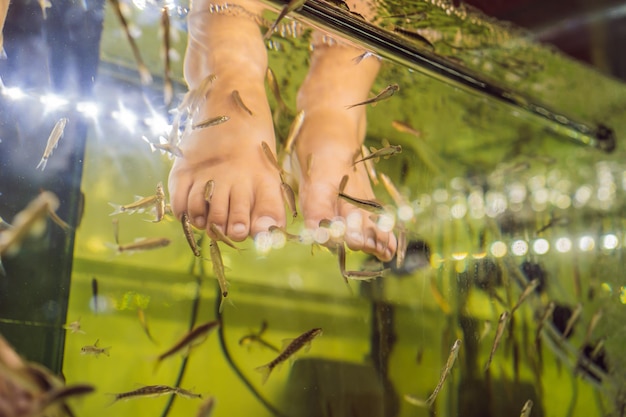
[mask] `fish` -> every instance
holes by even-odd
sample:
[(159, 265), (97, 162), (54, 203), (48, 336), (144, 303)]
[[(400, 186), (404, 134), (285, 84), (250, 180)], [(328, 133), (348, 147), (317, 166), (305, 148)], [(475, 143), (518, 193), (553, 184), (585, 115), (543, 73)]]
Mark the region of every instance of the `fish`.
[(592, 317), (588, 325), (582, 345), (586, 345), (591, 339), (591, 336), (594, 330), (601, 318), (603, 314), (603, 310), (599, 309)]
[(534, 404), (532, 400), (531, 401), (530, 399), (526, 401), (522, 408), (520, 415), (520, 417), (530, 417), (531, 412)]
[(296, 204), (294, 191), (288, 183), (282, 182), (281, 185), (282, 196), (286, 203), (292, 214), (294, 220), (298, 215)]
[(430, 396), (427, 398), (426, 403), (428, 406), (432, 406), (436, 398), (452, 368), (458, 356), (459, 351), (462, 343), (461, 339), (457, 339), (454, 343), (452, 347), (448, 358), (445, 366), (440, 377), (440, 379), (436, 387)]
[(111, 346), (103, 348), (99, 347), (98, 345), (99, 339), (97, 339), (93, 345), (87, 345), (82, 347), (81, 350), (81, 354), (84, 355), (93, 355), (97, 357), (101, 354), (103, 354), (107, 356), (107, 357), (110, 356), (109, 351), (111, 348)]
[(217, 328), (220, 324), (220, 320), (214, 320), (199, 325), (194, 328), (185, 335), (169, 349), (164, 352), (157, 357), (156, 367), (165, 359), (183, 350), (189, 350), (194, 346), (203, 342), (206, 338), (211, 330)]
[(352, 59), (356, 66), (358, 64), (365, 59), (369, 58), (370, 57), (374, 57), (380, 60), (380, 58), (374, 53), (370, 51), (364, 51), (364, 52)]
[(184, 234), (187, 241), (195, 257), (201, 257), (201, 253), (196, 240), (188, 214), (184, 211), (181, 217), (181, 222)]
[(129, 29), (128, 23), (121, 9), (119, 0), (110, 0), (114, 11), (120, 21), (127, 39), (132, 50), (137, 66), (142, 85), (148, 85), (152, 83), (152, 76), (150, 72), (142, 59), (140, 51)]
[(233, 90), (232, 95), (233, 98), (238, 107), (240, 108), (251, 116), (253, 116), (253, 112), (245, 105), (238, 90)]
[(202, 399), (202, 394), (198, 394), (193, 392), (189, 390), (184, 389), (180, 387), (176, 387), (174, 393), (175, 394), (182, 398), (191, 399)]
[(248, 345), (254, 342), (258, 343), (267, 348), (276, 352), (280, 352), (280, 349), (268, 342), (262, 338), (262, 334), (266, 331), (267, 327), (267, 323), (265, 320), (261, 323), (261, 327), (259, 331), (254, 333), (254, 332), (244, 336), (238, 341), (240, 346)]
[(262, 382), (265, 383), (273, 369), (278, 365), (282, 363), (291, 357), (297, 352), (303, 348), (308, 349), (312, 340), (321, 335), (323, 331), (321, 328), (313, 328), (294, 339), (289, 343), (286, 346), (282, 351), (275, 359), (268, 363), (254, 369), (262, 374)]
[(164, 95), (164, 104), (169, 106), (173, 98), (173, 86), (171, 76), (170, 53), (169, 55), (170, 47), (170, 24), (169, 11), (168, 7), (163, 7), (161, 11), (161, 22), (163, 41), (164, 69), (164, 77), (163, 81)]
[(133, 203), (122, 205), (115, 204), (108, 202), (115, 210), (109, 215), (112, 216), (117, 215), (123, 213), (127, 213), (131, 214), (136, 212), (140, 213), (144, 211), (148, 208), (156, 205), (158, 197), (157, 195), (150, 195), (152, 196), (145, 197), (137, 196), (137, 199)]
[(204, 198), (208, 205), (209, 203), (210, 205), (212, 198), (215, 188), (215, 181), (213, 180), (208, 180), (205, 185), (204, 190)]
[(540, 337), (541, 331), (547, 321), (552, 315), (556, 307), (555, 301), (551, 301), (546, 308), (540, 319), (539, 323), (536, 330), (535, 342), (538, 343)]
[(155, 237), (150, 238), (140, 238), (135, 241), (131, 243), (116, 246), (119, 253), (126, 252), (131, 252), (151, 250), (160, 248), (168, 246), (171, 242), (171, 240), (167, 238)]
[(371, 154), (360, 159), (353, 163), (353, 166), (360, 162), (363, 162), (369, 160), (374, 160), (376, 163), (382, 156), (385, 160), (394, 155), (402, 152), (402, 147), (399, 145), (387, 145), (380, 149), (376, 149), (375, 147), (370, 147)]
[(159, 137), (159, 143), (155, 143), (150, 141), (146, 136), (142, 135), (142, 139), (149, 144), (152, 153), (153, 152), (158, 149), (160, 150), (162, 154), (168, 153), (170, 157), (177, 157), (182, 158), (183, 154), (182, 150), (176, 145), (174, 145), (167, 139), (162, 136)]
[(364, 144), (361, 147), (361, 153), (364, 159), (363, 163), (365, 164), (366, 170), (370, 179), (375, 186), (379, 184), (377, 173), (374, 167), (373, 161), (367, 157), (371, 155), (371, 154), (368, 148)]
[(94, 301), (94, 311), (97, 316), (98, 312), (98, 282), (96, 278), (92, 276), (91, 286), (92, 284), (92, 298)]
[(573, 328), (573, 327), (579, 318), (582, 312), (583, 307), (581, 303), (578, 303), (574, 309), (571, 316), (567, 322), (564, 330), (561, 337), (564, 339), (568, 337)]
[[(339, 267), (341, 275), (344, 281), (351, 293), (352, 293), (352, 289), (349, 284), (348, 278), (346, 275), (346, 253), (345, 246), (344, 242), (341, 242), (336, 245), (337, 256), (338, 258)], [(320, 222), (320, 227), (326, 227), (322, 226), (322, 222), (326, 219), (322, 219)]]
[(192, 128), (193, 130), (206, 128), (209, 127), (218, 125), (226, 122), (231, 119), (230, 118), (229, 116), (221, 115), (222, 116), (212, 117), (198, 123), (194, 124), (193, 124)]
[(41, 400), (41, 404), (40, 406), (42, 410), (56, 403), (63, 403), (69, 398), (86, 395), (95, 392), (95, 386), (88, 384), (73, 384), (75, 385), (64, 386), (50, 389), (46, 392)]
[(212, 396), (210, 396), (202, 403), (198, 409), (196, 416), (197, 417), (210, 417), (215, 404), (215, 398)]
[(146, 335), (152, 343), (157, 344), (155, 340), (153, 338), (150, 332), (148, 325), (146, 316), (144, 311), (142, 308), (138, 308), (137, 311), (140, 324)]
[(213, 223), (210, 223), (209, 226), (210, 230), (215, 234), (218, 239), (226, 244), (230, 247), (234, 249), (239, 251), (240, 249), (234, 243), (231, 239), (226, 236), (222, 230)]
[(157, 397), (165, 395), (172, 394), (176, 392), (176, 388), (164, 385), (148, 385), (131, 391), (113, 394), (114, 398), (114, 402), (121, 400), (127, 400), (137, 398), (142, 398)]
[(46, 146), (42, 157), (36, 168), (37, 169), (41, 168), (41, 172), (46, 168), (47, 162), (53, 151), (57, 147), (60, 140), (63, 135), (68, 119), (64, 117), (57, 121), (50, 134), (48, 138)]
[(277, 78), (274, 73), (270, 67), (268, 67), (266, 72), (266, 76), (269, 86), (270, 90), (272, 93), (276, 101), (278, 106), (281, 113), (289, 113), (289, 109), (282, 98), (278, 84)]
[(217, 78), (216, 74), (210, 73), (201, 81), (197, 88), (192, 89), (187, 92), (183, 98), (177, 109), (179, 113), (186, 113), (192, 116), (195, 114), (206, 98), (213, 83)]
[(404, 122), (397, 120), (393, 120), (391, 123), (392, 127), (398, 131), (402, 133), (407, 133), (415, 136), (419, 138), (420, 137), (422, 136), (422, 132), (419, 131), (414, 128), (408, 124)]
[(48, 191), (42, 192), (14, 217), (11, 228), (5, 230), (0, 233), (0, 256), (16, 249), (23, 239), (29, 234), (40, 234), (44, 229), (37, 225), (42, 224), (45, 228), (45, 224), (40, 221), (45, 218), (51, 210), (56, 211), (59, 206), (59, 201), (56, 195)]
[(69, 330), (72, 334), (80, 333), (81, 334), (86, 334), (86, 332), (82, 330), (81, 331), (80, 317), (79, 319), (73, 322), (64, 325), (63, 327), (65, 330)]
[(52, 7), (52, 5), (50, 1), (48, 0), (38, 0), (42, 13), (44, 21), (45, 20), (47, 20), (47, 9)]
[(342, 192), (338, 192), (338, 196), (343, 199), (357, 207), (364, 210), (377, 214), (383, 213), (385, 211), (383, 206), (379, 203), (373, 200), (360, 199), (355, 197), (350, 196)]
[(400, 193), (391, 180), (386, 174), (380, 174), (381, 180), (386, 190), (393, 200), (395, 204), (399, 207), (408, 206), (410, 205), (406, 198)]
[(280, 13), (277, 18), (270, 26), (264, 36), (264, 41), (268, 40), (271, 36), (277, 27), (280, 21), (286, 16), (290, 13), (301, 8), (306, 2), (306, 0), (290, 0), (288, 4), (283, 7)]
[(293, 150), (293, 146), (297, 137), (298, 136), (304, 122), (305, 115), (305, 111), (301, 110), (295, 117), (290, 127), (285, 143), (284, 150), (287, 154), (291, 154)]
[(385, 276), (390, 271), (389, 267), (384, 269), (375, 271), (369, 271), (365, 270), (361, 271), (353, 270), (348, 270), (344, 271), (343, 276), (348, 279), (356, 280), (361, 281), (368, 281), (376, 278)]
[(338, 186), (338, 191), (339, 193), (343, 193), (348, 182), (349, 178), (349, 176), (348, 175), (344, 175), (340, 181), (339, 185)]
[(285, 229), (275, 225), (273, 225), (268, 228), (269, 233), (280, 233), (284, 235), (287, 241), (295, 242), (300, 243), (302, 242), (302, 237), (299, 235), (292, 234), (286, 231)]
[(262, 141), (261, 144), (262, 149), (268, 160), (278, 171), (281, 178), (281, 182), (284, 182), (282, 176), (282, 169), (278, 163), (278, 162), (268, 144), (264, 141)]
[(376, 103), (389, 98), (393, 96), (396, 92), (400, 90), (399, 84), (390, 84), (378, 94), (374, 97), (370, 99), (351, 105), (346, 106), (346, 109), (350, 109), (357, 106), (372, 104)]
[(500, 315), (499, 319), (495, 337), (488, 361), (485, 366), (484, 371), (486, 372), (488, 371), (494, 355), (497, 348), (504, 332), (507, 323), (509, 318), (509, 314), (506, 310)]
[(212, 263), (212, 267), (218, 281), (220, 287), (222, 298), (219, 308), (219, 312), (221, 313), (223, 309), (223, 305), (224, 301), (228, 296), (228, 283), (226, 279), (225, 274), (223, 262), (217, 241), (211, 239), (209, 246)]
[(56, 212), (49, 209), (49, 213), (48, 214), (51, 220), (65, 231), (67, 232), (71, 230), (72, 228), (69, 224), (64, 221), (58, 216)]
[(529, 282), (520, 296), (517, 302), (513, 308), (511, 310), (511, 314), (513, 314), (519, 307), (528, 296), (536, 289), (540, 282), (540, 280), (538, 279), (534, 279)]
[(407, 231), (406, 227), (398, 225), (398, 229), (397, 238), (396, 263), (396, 268), (401, 268), (404, 264), (405, 259), (408, 246)]
[(6, 222), (0, 215), (0, 232), (13, 228), (13, 227), (10, 223)]

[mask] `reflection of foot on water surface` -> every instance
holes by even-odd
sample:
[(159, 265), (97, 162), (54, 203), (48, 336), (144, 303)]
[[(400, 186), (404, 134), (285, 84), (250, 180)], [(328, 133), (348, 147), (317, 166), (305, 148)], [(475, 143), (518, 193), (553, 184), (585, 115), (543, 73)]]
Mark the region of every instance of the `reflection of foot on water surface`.
[[(196, 227), (206, 228), (209, 235), (215, 238), (208, 225), (215, 223), (233, 240), (239, 241), (267, 230), (272, 225), (284, 226), (286, 221), (279, 176), (262, 151), (261, 143), (266, 142), (275, 153), (275, 139), (271, 113), (265, 94), (264, 81), (267, 65), (267, 55), (260, 28), (250, 18), (208, 13), (209, 1), (195, 1), (189, 19), (189, 42), (185, 63), (185, 76), (191, 90), (198, 87), (210, 73), (217, 76), (205, 103), (193, 122), (228, 114), (230, 120), (216, 126), (195, 130), (183, 140), (181, 148), (185, 157), (176, 159), (169, 180), (173, 212), (179, 218), (185, 210)], [(316, 34), (314, 43), (318, 45), (312, 54), (312, 66), (298, 96), (298, 110), (305, 110), (305, 120), (296, 143), (296, 155), (301, 166), (300, 203), (306, 226), (315, 229), (321, 219), (343, 218), (349, 220), (345, 240), (350, 248), (371, 253), (384, 260), (392, 259), (397, 243), (392, 233), (379, 231), (369, 213), (337, 199), (338, 184), (345, 174), (350, 176), (345, 193), (371, 200), (374, 195), (363, 164), (353, 165), (356, 152), (360, 149), (366, 130), (365, 107), (345, 108), (366, 99), (380, 66), (375, 59), (366, 59), (357, 65), (353, 59), (363, 52), (351, 47), (322, 45), (320, 34)], [(208, 180), (214, 180), (215, 187), (209, 210), (204, 198), (204, 187)], [(251, 115), (233, 100), (233, 90), (237, 90)], [(241, 1), (242, 6), (256, 13), (260, 12), (258, 3)]]

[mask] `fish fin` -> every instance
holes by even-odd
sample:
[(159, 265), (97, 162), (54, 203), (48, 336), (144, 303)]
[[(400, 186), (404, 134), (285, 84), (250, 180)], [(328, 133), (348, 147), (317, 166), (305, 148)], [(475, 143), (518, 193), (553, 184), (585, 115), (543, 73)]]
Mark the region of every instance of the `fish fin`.
[(98, 345), (99, 339), (97, 339), (94, 344), (94, 347), (98, 347)]
[(117, 215), (123, 213), (125, 210), (122, 209), (122, 205), (120, 205), (113, 203), (109, 202), (108, 204), (114, 208), (114, 211), (109, 215), (112, 216)]
[(386, 147), (391, 146), (391, 145), (388, 139), (387, 138), (383, 138), (382, 141), (383, 147)]
[[(219, 309), (219, 311), (220, 315), (223, 311), (225, 301), (226, 302), (233, 307), (236, 308), (236, 307), (232, 299), (227, 296), (222, 296), (221, 299)], [(226, 284), (229, 285), (229, 283)]]
[(255, 371), (261, 373), (262, 379), (262, 384), (265, 384), (271, 373), (272, 369), (268, 364), (262, 366), (255, 368)]
[(40, 168), (41, 166), (41, 171), (45, 171), (44, 170), (47, 164), (47, 158), (43, 157), (42, 158), (39, 163), (36, 167), (36, 170)]
[(281, 351), (283, 351), (295, 340), (292, 338), (287, 338), (282, 340)]
[(370, 146), (369, 149), (371, 153), (374, 153), (378, 151), (378, 149), (372, 146)]
[(429, 405), (426, 401), (409, 394), (405, 394), (404, 398), (407, 402), (413, 405), (420, 407), (428, 407)]
[(311, 346), (311, 342), (307, 342), (307, 344), (306, 342), (302, 349), (304, 353), (306, 353), (310, 350)]

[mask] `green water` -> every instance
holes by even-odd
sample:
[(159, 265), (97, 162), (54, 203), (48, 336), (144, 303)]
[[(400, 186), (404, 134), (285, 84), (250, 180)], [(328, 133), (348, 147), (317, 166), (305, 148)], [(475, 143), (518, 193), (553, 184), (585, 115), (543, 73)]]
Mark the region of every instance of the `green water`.
[[(378, 172), (388, 174), (410, 203), (415, 219), (406, 223), (411, 239), (426, 241), (432, 253), (427, 266), (405, 277), (387, 276), (371, 284), (343, 283), (334, 254), (305, 245), (289, 244), (260, 255), (250, 239), (237, 251), (221, 246), (233, 304), (224, 305), (222, 335), (215, 331), (190, 351), (179, 386), (217, 399), (214, 416), (272, 416), (271, 406), (281, 415), (354, 416), (517, 416), (528, 398), (535, 402), (531, 416), (616, 416), (623, 405), (626, 298), (623, 251), (625, 173), (624, 154), (626, 87), (529, 40), (523, 32), (480, 16), (451, 14), (429, 2), (385, 3), (378, 24), (387, 30), (400, 23), (412, 29), (427, 28), (438, 33), (431, 40), (437, 54), (454, 59), (520, 93), (530, 95), (586, 124), (607, 123), (618, 135), (617, 151), (609, 155), (558, 136), (523, 111), (440, 82), (387, 56), (372, 91), (396, 82), (403, 88), (393, 99), (368, 109), (367, 145), (379, 146), (383, 138), (403, 146), (404, 153), (376, 165)], [(179, 340), (194, 325), (216, 319), (216, 281), (210, 264), (193, 258), (178, 222), (168, 217), (155, 225), (150, 214), (118, 215), (121, 244), (142, 237), (168, 237), (172, 245), (146, 253), (115, 254), (110, 203), (129, 204), (138, 195), (152, 195), (158, 181), (166, 183), (171, 160), (151, 151), (140, 136), (158, 137), (142, 119), (167, 113), (160, 103), (160, 80), (142, 90), (118, 21), (107, 6), (98, 79), (94, 94), (105, 114), (89, 123), (81, 188), (86, 198), (80, 226), (76, 231), (67, 315), (56, 320), (67, 323), (79, 320), (84, 334), (66, 332), (62, 371), (67, 383), (91, 383), (97, 393), (69, 401), (76, 416), (164, 416), (169, 397), (114, 401), (111, 394), (134, 390), (145, 385), (175, 385), (185, 359), (180, 354), (165, 359), (155, 371), (155, 358)], [(295, 109), (295, 95), (308, 67), (308, 31), (301, 25), (298, 37), (274, 37), (268, 55), (289, 108)], [(264, 320), (268, 326), (263, 338), (274, 345), (319, 326), (325, 333), (294, 361), (274, 370), (266, 385), (255, 368), (271, 361), (277, 354), (259, 345), (240, 346), (239, 339), (258, 330)], [(544, 292), (529, 297), (515, 313), (487, 373), (483, 370), (492, 349), (499, 315), (514, 305), (522, 292), (520, 265), (526, 261), (540, 264), (548, 277)], [(549, 324), (542, 334), (541, 361), (534, 341), (539, 318), (550, 301), (584, 308), (570, 339), (561, 343)], [(153, 75), (161, 73), (157, 11), (131, 8), (130, 21), (143, 31), (137, 42)], [(582, 343), (603, 341), (609, 368), (600, 382), (582, 378), (574, 369)], [(437, 384), (455, 339), (463, 340), (458, 358), (431, 411), (404, 401), (406, 393), (425, 400)], [(177, 398), (168, 413), (172, 416), (195, 416), (200, 400)], [(130, 130), (110, 115), (121, 106), (137, 113), (139, 121)], [(405, 121), (423, 132), (421, 139), (394, 130), (391, 120)], [(110, 347), (110, 356), (81, 355), (81, 348), (97, 341), (100, 347)], [(367, 259), (362, 253), (348, 253), (348, 269), (359, 269)], [(383, 19), (400, 11), (406, 14), (428, 13), (430, 25), (417, 18)], [(182, 59), (174, 65), (177, 93), (183, 94)], [(173, 45), (182, 58), (186, 39), (181, 28)], [(138, 308), (145, 313), (154, 342), (149, 339), (139, 321)], [(374, 187), (381, 202), (393, 204), (382, 184)], [(486, 261), (500, 270), (501, 286), (492, 281), (497, 274), (485, 272)], [(602, 309), (602, 317), (588, 338), (586, 333), (593, 316)], [(98, 281), (98, 312), (93, 308), (92, 279)], [(291, 119), (279, 120), (278, 134), (285, 137)], [(550, 244), (547, 252), (532, 246), (542, 238)], [(493, 292), (477, 288), (476, 281), (486, 281)], [(288, 230), (299, 233), (302, 224), (295, 222)], [(613, 248), (606, 236), (614, 236), (619, 243)], [(562, 250), (564, 239), (569, 239), (571, 249)], [(525, 198), (519, 201), (518, 189), (525, 189)], [(530, 247), (516, 254), (523, 241)], [(466, 49), (449, 48), (452, 41)], [(579, 243), (592, 237), (594, 245)], [(224, 346), (233, 360), (227, 361)]]

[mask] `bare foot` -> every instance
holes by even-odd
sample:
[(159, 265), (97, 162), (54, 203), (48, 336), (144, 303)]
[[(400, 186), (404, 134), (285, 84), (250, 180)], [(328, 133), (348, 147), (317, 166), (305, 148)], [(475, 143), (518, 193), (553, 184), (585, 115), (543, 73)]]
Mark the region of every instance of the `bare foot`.
[[(272, 150), (276, 147), (270, 108), (266, 98), (264, 79), (267, 62), (266, 51), (259, 28), (251, 21), (245, 18), (206, 13), (209, 1), (195, 0), (189, 22), (190, 32), (189, 43), (185, 59), (185, 76), (191, 90), (196, 88), (208, 74), (217, 75), (206, 101), (194, 118), (194, 123), (218, 116), (229, 116), (229, 120), (219, 125), (194, 130), (182, 140), (181, 147), (184, 157), (176, 159), (169, 177), (169, 189), (173, 213), (178, 219), (186, 211), (195, 227), (206, 229), (209, 236), (216, 238), (209, 228), (210, 223), (216, 224), (227, 236), (236, 241), (242, 241), (248, 236), (253, 236), (273, 225), (285, 226), (285, 211), (281, 195), (280, 179), (277, 169), (271, 165), (262, 150), (261, 143), (266, 142)], [(205, 201), (204, 190), (208, 180), (213, 180), (215, 185), (210, 204)], [(252, 115), (238, 105), (233, 96), (233, 90), (237, 90), (243, 102)]]
[(378, 71), (379, 63), (374, 59), (367, 59), (357, 64), (352, 59), (364, 52), (348, 46), (331, 46), (321, 45), (314, 49), (310, 71), (299, 92), (297, 109), (305, 111), (305, 120), (296, 143), (296, 153), (301, 171), (300, 202), (306, 226), (315, 229), (322, 219), (342, 218), (347, 227), (344, 238), (349, 248), (372, 254), (384, 261), (392, 260), (398, 242), (392, 232), (382, 230), (377, 227), (376, 216), (337, 197), (339, 184), (344, 175), (350, 176), (344, 193), (362, 199), (371, 199), (375, 198), (364, 164), (353, 165), (356, 153), (360, 151), (366, 128), (365, 106), (360, 106), (347, 110), (346, 106), (360, 102), (368, 98), (369, 91)]

